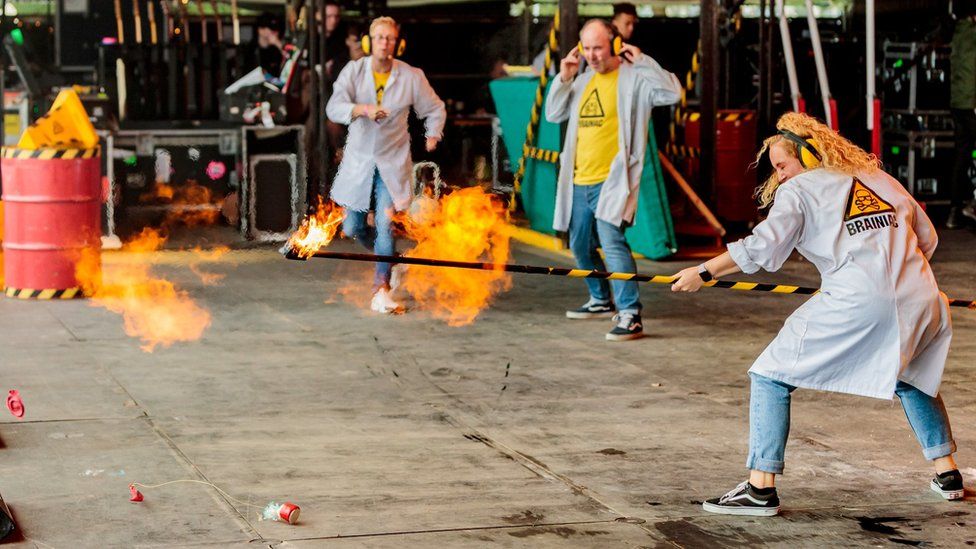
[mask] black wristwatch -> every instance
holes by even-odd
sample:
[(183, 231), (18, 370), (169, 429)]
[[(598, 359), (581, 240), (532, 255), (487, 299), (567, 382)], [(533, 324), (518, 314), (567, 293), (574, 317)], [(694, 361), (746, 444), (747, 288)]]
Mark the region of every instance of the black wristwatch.
[(703, 282), (708, 282), (713, 280), (713, 276), (707, 269), (706, 265), (704, 263), (699, 266), (698, 274)]

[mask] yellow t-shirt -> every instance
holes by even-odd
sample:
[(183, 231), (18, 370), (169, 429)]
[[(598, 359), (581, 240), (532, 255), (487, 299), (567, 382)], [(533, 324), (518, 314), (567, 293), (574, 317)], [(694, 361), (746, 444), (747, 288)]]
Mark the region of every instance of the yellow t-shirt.
[(579, 113), (579, 122), (576, 148), (574, 182), (578, 185), (592, 185), (605, 181), (609, 173), (611, 164), (619, 149), (618, 134), (617, 86), (619, 69), (605, 74), (595, 74), (584, 90)]
[(391, 72), (381, 73), (373, 71), (373, 75), (377, 100), (377, 105), (382, 105), (382, 101), (385, 89), (390, 73)]

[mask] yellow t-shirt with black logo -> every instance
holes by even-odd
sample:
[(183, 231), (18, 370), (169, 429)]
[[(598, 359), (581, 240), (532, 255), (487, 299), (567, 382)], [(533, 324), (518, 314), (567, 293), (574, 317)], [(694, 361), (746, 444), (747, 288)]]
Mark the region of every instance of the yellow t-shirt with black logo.
[(385, 89), (390, 73), (391, 72), (381, 73), (373, 71), (373, 74), (377, 101), (377, 105), (382, 105), (382, 101)]
[(619, 69), (605, 74), (595, 73), (584, 91), (579, 113), (579, 122), (576, 148), (574, 182), (578, 185), (592, 185), (605, 181), (609, 173), (611, 164), (619, 149), (618, 132), (617, 88)]

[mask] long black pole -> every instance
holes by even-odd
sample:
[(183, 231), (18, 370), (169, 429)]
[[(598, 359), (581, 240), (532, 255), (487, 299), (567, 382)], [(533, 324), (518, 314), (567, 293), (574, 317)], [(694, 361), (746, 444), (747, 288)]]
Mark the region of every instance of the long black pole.
[[(501, 263), (473, 262), (399, 256), (321, 251), (316, 252), (311, 256), (303, 257), (290, 247), (282, 253), (289, 260), (305, 261), (310, 257), (353, 261), (407, 264), (424, 266), (496, 271), (578, 278), (589, 278), (619, 280), (665, 284), (673, 284), (677, 279), (673, 276), (574, 269), (560, 267), (525, 265)], [(705, 286), (745, 291), (755, 291), (788, 294), (812, 295), (820, 292), (818, 288), (724, 280), (713, 280), (704, 284)], [(948, 305), (976, 310), (976, 300), (951, 299)]]

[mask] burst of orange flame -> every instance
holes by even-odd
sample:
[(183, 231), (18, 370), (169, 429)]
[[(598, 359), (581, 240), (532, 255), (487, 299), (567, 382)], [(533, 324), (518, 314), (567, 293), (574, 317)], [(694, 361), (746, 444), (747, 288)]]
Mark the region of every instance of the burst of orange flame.
[[(211, 321), (210, 313), (195, 303), (185, 291), (177, 289), (171, 281), (155, 277), (151, 273), (148, 261), (109, 263), (102, 268), (98, 250), (85, 250), (76, 265), (76, 276), (86, 295), (90, 296), (92, 305), (101, 306), (123, 316), (125, 333), (143, 341), (142, 351), (153, 352), (157, 346), (167, 347), (176, 342), (198, 340)], [(123, 252), (142, 254), (158, 250), (166, 240), (157, 230), (147, 228), (134, 239), (124, 245)]]
[[(475, 262), (483, 261), (498, 264), (506, 263), (509, 258), (510, 246), (504, 207), (477, 186), (453, 192), (436, 201), (424, 201), (418, 215), (398, 215), (409, 237), (417, 242), (416, 246), (404, 253), (404, 256)], [(511, 289), (511, 278), (508, 273), (498, 270), (477, 271), (410, 265), (401, 285), (417, 302), (420, 308), (430, 310), (434, 316), (446, 320), (449, 325), (456, 326), (470, 324), (499, 292)]]
[(166, 216), (162, 224), (163, 228), (179, 225), (190, 227), (202, 226), (215, 224), (218, 220), (220, 215), (220, 199), (214, 197), (211, 189), (198, 183), (194, 180), (188, 180), (178, 188), (162, 182), (155, 183), (152, 189), (139, 197), (140, 202), (145, 203), (166, 206), (167, 210)]
[(305, 258), (311, 257), (315, 252), (329, 244), (335, 237), (341, 225), (344, 215), (344, 210), (340, 207), (331, 203), (324, 203), (319, 205), (315, 214), (306, 217), (299, 228), (289, 239), (287, 245), (299, 256)]
[(220, 281), (225, 278), (226, 274), (216, 273), (211, 273), (201, 270), (198, 265), (202, 262), (215, 262), (225, 255), (230, 252), (230, 248), (226, 246), (218, 246), (209, 250), (205, 250), (199, 247), (194, 248), (190, 250), (194, 257), (195, 261), (189, 263), (188, 267), (194, 274), (198, 276), (203, 284), (207, 286), (215, 285)]

